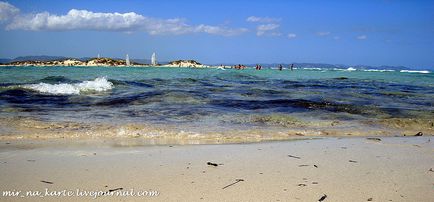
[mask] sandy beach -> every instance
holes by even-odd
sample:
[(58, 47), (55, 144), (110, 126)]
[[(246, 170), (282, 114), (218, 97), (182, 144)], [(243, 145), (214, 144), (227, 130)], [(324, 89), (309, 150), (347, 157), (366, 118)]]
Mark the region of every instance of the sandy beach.
[[(130, 142), (89, 140), (85, 141), (57, 140), (47, 140), (43, 141), (25, 140), (1, 141), (0, 146), (0, 189), (3, 195), (0, 200), (5, 201), (58, 201), (95, 200), (93, 196), (76, 196), (77, 191), (99, 191), (107, 193), (96, 197), (96, 201), (141, 201), (145, 200), (160, 201), (317, 201), (322, 198), (326, 201), (434, 201), (434, 143), (429, 135), (420, 137), (380, 137), (380, 139), (354, 138), (324, 138), (244, 144), (196, 145), (135, 145)], [(129, 191), (136, 193), (147, 191), (154, 196), (120, 196), (115, 194)], [(70, 191), (72, 196), (44, 196), (47, 192), (52, 193)], [(5, 191), (23, 191), (19, 196), (4, 196)], [(42, 196), (26, 196), (26, 191), (40, 191)]]

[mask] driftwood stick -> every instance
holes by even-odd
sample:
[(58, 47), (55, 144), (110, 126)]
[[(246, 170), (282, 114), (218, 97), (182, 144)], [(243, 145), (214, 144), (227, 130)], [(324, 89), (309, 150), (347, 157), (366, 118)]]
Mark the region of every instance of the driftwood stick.
[(244, 181), (243, 179), (236, 179), (236, 181), (230, 184), (225, 186), (226, 187), (221, 188), (223, 189), (227, 188), (237, 183)]

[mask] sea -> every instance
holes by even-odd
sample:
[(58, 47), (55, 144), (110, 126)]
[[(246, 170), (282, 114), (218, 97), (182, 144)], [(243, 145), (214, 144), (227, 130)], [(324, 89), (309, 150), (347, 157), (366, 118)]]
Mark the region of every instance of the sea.
[(416, 133), (433, 134), (434, 104), (434, 72), (426, 70), (357, 69), (353, 68), (343, 69), (300, 68), (292, 70), (260, 69), (248, 68), (243, 70), (208, 68), (123, 67), (11, 67), (0, 67), (0, 138), (115, 138), (131, 138), (151, 140), (155, 142), (206, 143), (251, 142), (289, 139), (293, 137), (350, 136), (371, 136), (412, 135)]

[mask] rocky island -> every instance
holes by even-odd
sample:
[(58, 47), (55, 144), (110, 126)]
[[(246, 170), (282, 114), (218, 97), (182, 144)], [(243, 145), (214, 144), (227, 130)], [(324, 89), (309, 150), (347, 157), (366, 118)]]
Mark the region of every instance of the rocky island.
[(164, 65), (161, 66), (165, 67), (190, 67), (199, 68), (210, 67), (205, 65), (204, 65), (194, 60), (175, 60), (177, 61), (173, 61), (168, 64)]
[(0, 66), (35, 66), (39, 67), (46, 66), (76, 66), (83, 67), (88, 66), (92, 67), (97, 66), (105, 66), (124, 67), (128, 66), (139, 67), (148, 67), (152, 66), (159, 67), (191, 67), (200, 68), (209, 67), (198, 62), (194, 60), (180, 60), (172, 61), (167, 64), (158, 64), (154, 65), (148, 64), (143, 64), (135, 62), (130, 62), (130, 65), (127, 65), (126, 61), (124, 60), (108, 58), (93, 58), (85, 61), (77, 59), (71, 58), (67, 58), (69, 59), (55, 60), (44, 61), (38, 60), (16, 61), (4, 64), (0, 64)]

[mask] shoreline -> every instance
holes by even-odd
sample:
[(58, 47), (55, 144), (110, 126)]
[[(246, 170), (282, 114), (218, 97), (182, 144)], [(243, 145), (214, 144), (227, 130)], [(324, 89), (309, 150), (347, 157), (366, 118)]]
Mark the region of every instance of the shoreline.
[[(0, 190), (39, 190), (43, 193), (46, 188), (51, 191), (74, 190), (89, 190), (118, 192), (131, 190), (159, 191), (157, 196), (134, 197), (130, 196), (98, 196), (98, 200), (111, 201), (127, 200), (132, 201), (152, 200), (157, 201), (294, 201), (317, 201), (326, 194), (326, 201), (433, 201), (432, 183), (434, 155), (434, 144), (431, 137), (384, 137), (379, 141), (362, 138), (327, 138), (312, 140), (285, 141), (247, 144), (141, 146), (127, 145), (111, 145), (93, 142), (82, 143), (64, 141), (64, 144), (50, 143), (41, 147), (29, 142), (22, 145), (0, 143), (0, 176), (5, 183), (0, 184)], [(90, 200), (94, 197), (78, 197), (46, 196), (43, 200), (58, 201)], [(0, 199), (15, 201), (34, 201), (36, 197), (0, 197)]]
[(318, 120), (307, 122), (298, 121), (292, 117), (285, 125), (266, 124), (252, 125), (224, 125), (216, 126), (206, 125), (206, 129), (201, 125), (181, 125), (174, 123), (156, 124), (144, 122), (120, 122), (116, 123), (106, 122), (92, 122), (56, 121), (40, 120), (32, 118), (16, 117), (0, 118), (0, 141), (29, 140), (64, 140), (83, 141), (87, 140), (118, 141), (129, 142), (133, 144), (154, 145), (163, 145), (174, 144), (178, 145), (189, 144), (206, 144), (249, 143), (275, 141), (281, 141), (310, 138), (345, 137), (408, 137), (420, 135), (425, 136), (434, 136), (432, 122), (428, 119), (389, 119), (365, 122), (349, 122), (333, 120)]

